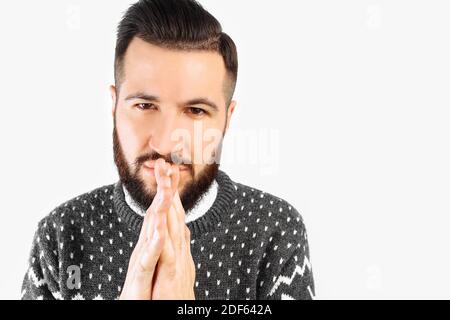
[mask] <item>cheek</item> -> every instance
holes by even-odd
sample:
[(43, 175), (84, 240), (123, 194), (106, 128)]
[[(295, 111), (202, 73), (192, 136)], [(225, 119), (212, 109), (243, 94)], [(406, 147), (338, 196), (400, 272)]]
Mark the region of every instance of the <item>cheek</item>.
[(128, 163), (133, 163), (139, 155), (139, 151), (144, 140), (144, 136), (137, 126), (133, 125), (125, 120), (121, 121), (117, 121), (116, 128), (118, 135), (119, 140), (125, 157)]
[(203, 154), (204, 164), (211, 164), (211, 161), (214, 161), (223, 138), (223, 127), (215, 127), (206, 130), (205, 133), (203, 142), (202, 146), (203, 150)]
[(211, 157), (216, 153), (217, 148), (220, 144), (222, 140), (223, 136), (223, 131), (224, 123), (219, 123), (213, 122), (209, 123), (205, 121), (200, 124), (194, 125), (189, 131), (189, 143), (185, 145), (189, 150), (188, 152), (191, 158), (194, 165), (204, 165), (211, 161)]

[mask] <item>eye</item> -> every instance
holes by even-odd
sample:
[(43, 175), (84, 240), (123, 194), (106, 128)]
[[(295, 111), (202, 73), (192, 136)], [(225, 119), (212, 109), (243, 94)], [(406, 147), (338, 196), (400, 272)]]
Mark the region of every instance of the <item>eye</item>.
[(189, 107), (188, 110), (188, 112), (195, 116), (201, 116), (206, 114), (208, 113), (204, 110), (200, 108), (194, 107)]
[(152, 108), (156, 108), (156, 106), (152, 103), (139, 103), (135, 105), (138, 109), (143, 110), (147, 110)]

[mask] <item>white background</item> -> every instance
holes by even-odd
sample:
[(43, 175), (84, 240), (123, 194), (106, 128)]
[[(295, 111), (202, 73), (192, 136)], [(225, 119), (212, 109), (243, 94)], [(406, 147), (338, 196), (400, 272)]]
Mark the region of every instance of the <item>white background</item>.
[[(232, 1), (200, 1), (221, 23), (237, 44), (240, 67), (236, 95), (238, 105), (232, 121), (230, 136), (246, 131), (262, 135), (256, 144), (260, 150), (269, 149), (272, 159), (258, 154), (256, 161), (227, 161), (221, 166), (234, 180), (280, 196), (294, 205), (303, 216), (307, 226), (317, 294), (319, 299), (444, 298), (450, 298), (449, 215), (450, 211), (449, 126), (450, 90), (449, 1), (380, 0), (328, 1)], [(18, 298), (34, 231), (38, 221), (60, 203), (99, 186), (115, 182), (118, 178), (112, 155), (112, 117), (108, 87), (112, 82), (116, 24), (131, 1), (37, 1), (0, 1), (0, 137), (1, 147), (0, 298)], [(222, 155), (241, 154), (229, 138)], [(263, 132), (275, 134), (275, 143), (269, 143)]]

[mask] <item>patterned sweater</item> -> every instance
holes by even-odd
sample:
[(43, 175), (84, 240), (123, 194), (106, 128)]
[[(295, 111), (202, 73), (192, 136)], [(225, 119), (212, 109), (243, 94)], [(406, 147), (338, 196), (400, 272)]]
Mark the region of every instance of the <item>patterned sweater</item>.
[[(217, 177), (218, 191), (214, 204), (203, 216), (186, 224), (191, 232), (191, 250), (196, 268), (195, 295), (197, 299), (313, 299), (315, 294), (312, 269), (310, 261), (307, 233), (301, 214), (287, 202), (270, 194), (233, 181), (220, 169)], [(127, 205), (121, 182), (103, 186), (61, 204), (39, 222), (33, 239), (28, 268), (23, 281), (21, 299), (117, 299), (120, 295), (125, 280), (129, 259), (138, 238), (143, 219)]]

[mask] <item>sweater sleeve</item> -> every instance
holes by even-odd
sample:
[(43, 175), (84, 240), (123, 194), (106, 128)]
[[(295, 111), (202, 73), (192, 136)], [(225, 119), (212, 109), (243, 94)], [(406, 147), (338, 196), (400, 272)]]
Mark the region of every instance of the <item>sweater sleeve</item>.
[(46, 218), (39, 222), (38, 227), (34, 235), (28, 262), (28, 268), (23, 280), (21, 295), (21, 300), (49, 300), (58, 299), (60, 295), (58, 280), (58, 267), (57, 260), (58, 248), (55, 230), (49, 224)]
[(295, 244), (295, 248), (278, 270), (273, 276), (273, 281), (267, 281), (271, 283), (264, 291), (263, 289), (264, 295), (261, 299), (274, 300), (311, 300), (315, 298), (315, 290), (312, 267), (310, 259), (308, 240), (306, 229), (302, 220), (300, 220), (297, 233), (298, 237)]
[(314, 282), (311, 265), (308, 256), (303, 254), (300, 250), (296, 250), (289, 260), (284, 264), (279, 273), (275, 278), (276, 279), (268, 293), (266, 299), (275, 300), (311, 300), (315, 298)]

